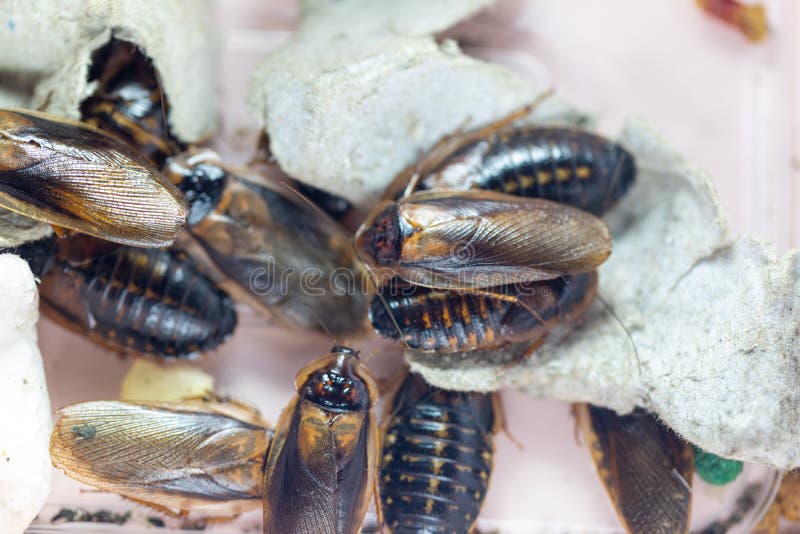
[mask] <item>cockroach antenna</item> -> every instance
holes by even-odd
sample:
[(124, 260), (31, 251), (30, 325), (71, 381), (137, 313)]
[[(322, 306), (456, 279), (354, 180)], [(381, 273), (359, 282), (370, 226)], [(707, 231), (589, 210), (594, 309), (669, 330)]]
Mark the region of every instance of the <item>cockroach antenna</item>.
[(641, 362), (637, 347), (627, 326), (619, 317), (611, 305), (598, 293), (597, 299), (603, 306), (606, 310), (622, 328), (626, 334), (633, 349), (636, 358), (639, 377), (641, 381), (642, 373)]

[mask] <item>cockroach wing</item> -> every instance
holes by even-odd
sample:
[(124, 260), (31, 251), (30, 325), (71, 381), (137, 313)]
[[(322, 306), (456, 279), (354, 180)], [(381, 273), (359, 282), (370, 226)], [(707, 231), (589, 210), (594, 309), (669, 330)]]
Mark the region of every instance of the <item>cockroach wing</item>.
[(76, 404), (62, 410), (51, 437), (50, 450), (53, 463), (70, 477), (91, 486), (174, 512), (224, 504), (231, 505), (230, 514), (259, 506), (263, 485), (263, 461), (273, 433), (253, 418), (240, 415), (223, 403), (196, 401), (171, 403), (130, 403), (114, 401), (101, 401)]
[[(331, 534), (358, 533), (371, 495), (377, 449), (377, 429), (373, 422), (371, 413), (347, 413), (332, 417), (307, 401), (295, 399), (285, 410), (278, 425), (278, 432), (266, 464), (266, 488), (264, 492), (264, 534)], [(354, 421), (363, 417), (361, 422)]]
[(442, 192), (444, 191), (416, 192), (400, 203), (399, 213), (402, 225), (409, 229), (401, 250), (399, 273), (406, 280), (421, 285), (450, 289), (486, 288), (501, 285), (553, 279), (560, 276), (588, 272), (596, 269), (611, 253), (611, 238), (609, 230), (603, 221), (584, 211), (547, 200), (523, 198), (487, 191)]
[(0, 206), (40, 221), (125, 244), (147, 247), (165, 246), (172, 243), (183, 227), (187, 214), (187, 207), (182, 196), (147, 160), (125, 144), (100, 131), (82, 124), (28, 111), (0, 110)]
[(611, 410), (589, 405), (577, 406), (578, 419), (598, 473), (626, 530), (633, 534), (672, 534), (688, 532), (691, 512), (693, 457), (691, 446), (669, 429), (665, 427), (652, 415), (640, 410), (621, 417)]

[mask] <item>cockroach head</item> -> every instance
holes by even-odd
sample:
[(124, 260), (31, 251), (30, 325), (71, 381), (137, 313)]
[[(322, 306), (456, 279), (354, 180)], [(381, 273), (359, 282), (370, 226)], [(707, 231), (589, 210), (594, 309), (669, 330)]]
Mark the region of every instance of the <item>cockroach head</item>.
[(296, 379), (297, 390), (300, 397), (321, 406), (328, 411), (339, 412), (366, 411), (375, 403), (375, 387), (369, 371), (358, 359), (358, 352), (348, 347), (334, 346), (330, 354), (314, 361), (301, 370)]
[(192, 149), (168, 160), (164, 169), (164, 174), (185, 196), (190, 207), (190, 213), (187, 220), (190, 227), (203, 220), (210, 212), (214, 210), (223, 192), (228, 174), (222, 165), (219, 156), (214, 152), (208, 149)]
[(376, 267), (390, 267), (398, 265), (401, 249), (401, 239), (398, 215), (398, 205), (392, 202), (380, 207), (359, 229), (356, 235), (356, 243), (357, 251), (362, 260)]

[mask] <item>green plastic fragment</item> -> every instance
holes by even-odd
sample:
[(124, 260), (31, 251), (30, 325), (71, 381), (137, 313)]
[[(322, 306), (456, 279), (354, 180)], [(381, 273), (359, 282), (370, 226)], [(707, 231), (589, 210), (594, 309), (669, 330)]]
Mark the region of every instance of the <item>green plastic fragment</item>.
[(740, 461), (727, 459), (705, 451), (694, 445), (694, 465), (696, 473), (705, 481), (710, 484), (717, 485), (725, 485), (734, 481), (743, 470), (743, 463)]

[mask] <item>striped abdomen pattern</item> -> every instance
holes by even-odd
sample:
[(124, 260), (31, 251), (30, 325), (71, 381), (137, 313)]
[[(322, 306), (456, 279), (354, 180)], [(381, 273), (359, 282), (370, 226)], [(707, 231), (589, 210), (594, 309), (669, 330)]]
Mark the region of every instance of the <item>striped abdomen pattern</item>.
[(166, 357), (183, 357), (214, 348), (231, 334), (236, 324), (236, 312), (231, 298), (201, 271), (196, 263), (182, 251), (171, 249), (144, 249), (121, 246), (109, 253), (76, 261), (76, 250), (68, 251), (69, 244), (62, 244), (55, 265), (44, 278), (41, 287), (42, 302), (56, 315), (56, 319), (77, 331), (83, 332), (111, 347)]
[(633, 156), (620, 145), (597, 135), (579, 129), (560, 127), (526, 127), (499, 132), (485, 139), (470, 143), (460, 149), (420, 181), (420, 188), (473, 188), (499, 191), (519, 196), (541, 198), (562, 202), (585, 210), (600, 216), (625, 195), (635, 179), (636, 171)]
[(491, 394), (450, 392), (427, 386), (418, 375), (410, 375), (397, 397), (384, 435), (379, 482), (381, 507), (386, 525), (392, 533), (468, 533), (476, 520), (487, 491), (493, 462), (493, 444), (494, 414)]

